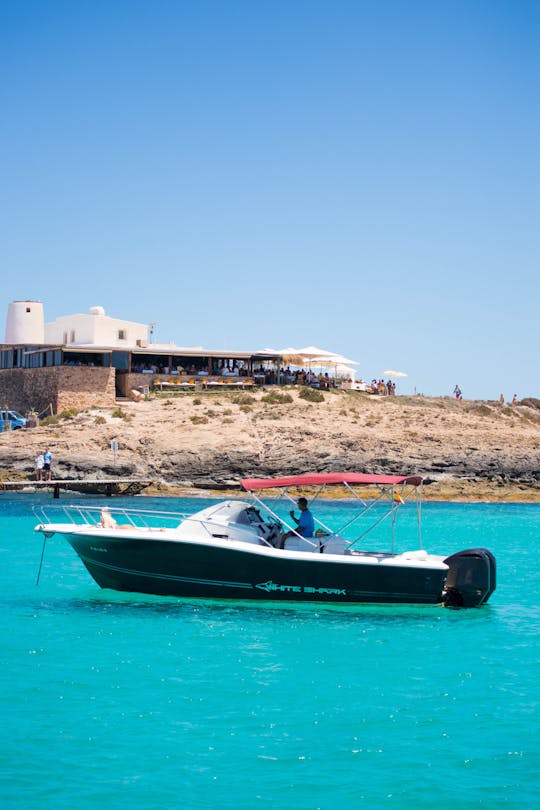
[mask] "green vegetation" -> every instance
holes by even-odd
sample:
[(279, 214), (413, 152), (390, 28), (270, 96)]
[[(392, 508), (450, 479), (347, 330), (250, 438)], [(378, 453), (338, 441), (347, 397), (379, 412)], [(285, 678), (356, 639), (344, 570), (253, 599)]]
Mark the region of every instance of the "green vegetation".
[(254, 397), (244, 393), (245, 394), (237, 394), (231, 397), (231, 403), (239, 405), (252, 405), (256, 403), (256, 399)]
[(261, 401), (267, 404), (275, 405), (282, 404), (287, 404), (293, 402), (293, 399), (290, 394), (277, 391), (272, 391), (262, 396)]
[(272, 410), (266, 410), (261, 413), (253, 417), (254, 420), (258, 419), (261, 420), (280, 420), (281, 418), (280, 413)]
[(466, 407), (466, 411), (475, 415), (482, 416), (493, 416), (493, 410), (488, 406), (484, 404), (478, 405), (473, 405)]
[(319, 390), (307, 387), (302, 387), (299, 393), (299, 397), (309, 402), (323, 402), (325, 398), (324, 397), (323, 393)]
[(95, 419), (95, 424), (98, 425), (106, 424), (106, 419), (102, 416), (98, 415)]
[(70, 408), (70, 409), (63, 410), (59, 415), (60, 420), (61, 419), (65, 419), (69, 420), (74, 418), (74, 417), (78, 415), (78, 410), (74, 408)]
[(55, 425), (59, 424), (59, 419), (55, 416), (50, 415), (44, 418), (45, 419), (40, 420), (40, 426), (46, 426)]
[(121, 407), (118, 407), (113, 411), (111, 415), (113, 418), (117, 418), (122, 419), (125, 421), (131, 421), (131, 418), (127, 412), (123, 411)]
[(190, 419), (193, 424), (207, 424), (209, 420), (206, 416), (191, 415)]

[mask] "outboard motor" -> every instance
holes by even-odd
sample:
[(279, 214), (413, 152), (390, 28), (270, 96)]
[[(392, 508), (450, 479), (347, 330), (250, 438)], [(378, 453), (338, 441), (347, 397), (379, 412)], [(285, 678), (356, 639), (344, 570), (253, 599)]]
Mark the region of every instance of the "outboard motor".
[(478, 548), (460, 551), (443, 560), (449, 567), (443, 599), (445, 605), (452, 607), (475, 607), (487, 602), (496, 587), (496, 561), (494, 555), (488, 550), (484, 548)]

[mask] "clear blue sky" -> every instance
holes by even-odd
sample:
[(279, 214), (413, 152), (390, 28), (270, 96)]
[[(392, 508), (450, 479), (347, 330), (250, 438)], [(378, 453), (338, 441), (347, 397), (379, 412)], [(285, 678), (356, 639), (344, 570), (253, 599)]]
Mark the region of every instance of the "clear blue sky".
[(389, 367), (409, 373), (399, 390), (448, 395), (458, 382), (467, 398), (540, 396), (538, 335), (540, 174), (539, 167), (540, 4), (534, 0), (325, 0), (200, 0), (106, 0), (0, 0), (1, 122), (1, 251), (3, 311), (13, 299), (34, 298), (44, 302), (46, 321), (102, 304), (109, 315), (147, 323), (157, 321), (156, 340), (217, 349), (252, 349), (315, 344), (359, 360), (358, 374), (370, 379)]

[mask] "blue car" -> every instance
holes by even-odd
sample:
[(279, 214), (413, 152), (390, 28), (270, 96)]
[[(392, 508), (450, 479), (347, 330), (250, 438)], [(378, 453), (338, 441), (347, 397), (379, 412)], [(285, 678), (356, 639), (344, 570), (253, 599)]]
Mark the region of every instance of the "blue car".
[(0, 410), (0, 432), (6, 430), (14, 430), (26, 427), (28, 419), (17, 412), (12, 410)]

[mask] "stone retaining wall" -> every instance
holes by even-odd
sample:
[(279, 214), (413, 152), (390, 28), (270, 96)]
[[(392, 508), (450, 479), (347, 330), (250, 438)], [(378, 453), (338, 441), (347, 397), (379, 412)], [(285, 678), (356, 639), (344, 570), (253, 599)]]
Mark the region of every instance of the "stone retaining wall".
[(0, 369), (0, 405), (9, 407), (25, 413), (31, 410), (41, 413), (51, 406), (55, 414), (71, 408), (82, 410), (93, 406), (104, 407), (115, 406), (115, 369), (84, 366), (58, 366), (32, 369)]

